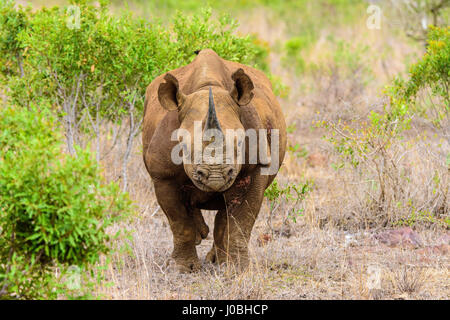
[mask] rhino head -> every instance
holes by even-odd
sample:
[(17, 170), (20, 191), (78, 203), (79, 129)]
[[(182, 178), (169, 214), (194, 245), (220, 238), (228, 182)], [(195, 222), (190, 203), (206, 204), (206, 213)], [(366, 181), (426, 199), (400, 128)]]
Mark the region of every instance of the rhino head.
[(254, 86), (252, 80), (242, 69), (238, 69), (232, 76), (233, 84), (230, 91), (218, 85), (206, 85), (190, 94), (186, 95), (181, 92), (178, 81), (172, 74), (168, 73), (164, 78), (165, 82), (160, 84), (158, 91), (158, 98), (162, 107), (170, 111), (177, 111), (181, 129), (185, 130), (193, 138), (183, 145), (183, 151), (188, 153), (189, 157), (183, 157), (184, 170), (196, 187), (207, 192), (221, 192), (227, 190), (234, 182), (242, 167), (242, 161), (238, 161), (238, 156), (242, 150), (244, 137), (237, 135), (229, 135), (230, 132), (244, 132), (244, 127), (240, 120), (240, 107), (249, 104), (253, 96)]

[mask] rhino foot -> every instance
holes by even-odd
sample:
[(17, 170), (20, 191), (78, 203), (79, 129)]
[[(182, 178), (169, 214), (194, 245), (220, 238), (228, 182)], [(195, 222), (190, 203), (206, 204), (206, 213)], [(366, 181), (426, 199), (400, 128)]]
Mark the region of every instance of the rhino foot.
[(195, 247), (192, 242), (192, 245), (180, 245), (176, 246), (172, 254), (172, 259), (175, 263), (177, 268), (180, 273), (187, 273), (197, 271), (201, 268), (201, 265), (196, 252)]
[(227, 253), (224, 251), (219, 249), (217, 250), (213, 244), (212, 249), (208, 252), (206, 256), (205, 261), (210, 263), (219, 265), (223, 263), (227, 263), (227, 265), (233, 268), (237, 272), (242, 272), (246, 270), (249, 266), (249, 261), (248, 254), (247, 250), (243, 250), (236, 252), (233, 250), (231, 254), (229, 254), (227, 260)]
[(173, 262), (176, 268), (176, 270), (180, 273), (188, 273), (195, 272), (201, 269), (201, 265), (199, 260), (197, 259), (199, 258), (191, 259), (187, 259), (175, 258), (171, 257), (165, 264), (169, 265)]
[(213, 246), (209, 252), (207, 254), (205, 258), (206, 262), (208, 262), (214, 264), (221, 264), (227, 262), (226, 255), (226, 253), (222, 250), (217, 250), (215, 246), (213, 244)]
[(179, 272), (182, 273), (188, 273), (195, 272), (199, 270), (200, 270), (201, 266), (198, 260), (196, 261), (189, 261), (177, 262), (177, 267)]
[(205, 259), (207, 263), (208, 262), (213, 264), (216, 263), (216, 254), (214, 246), (207, 254)]

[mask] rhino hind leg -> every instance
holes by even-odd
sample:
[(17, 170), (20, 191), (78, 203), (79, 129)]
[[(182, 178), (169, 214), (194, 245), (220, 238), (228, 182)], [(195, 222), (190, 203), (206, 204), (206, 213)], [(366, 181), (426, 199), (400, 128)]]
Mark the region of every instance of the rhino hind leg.
[(215, 216), (214, 229), (214, 241), (213, 245), (211, 249), (206, 256), (206, 262), (221, 264), (220, 263), (226, 262), (226, 254), (224, 248), (223, 241), (223, 237), (225, 229), (225, 226), (227, 222), (226, 218), (226, 210), (219, 210)]
[(204, 239), (208, 236), (209, 232), (209, 228), (204, 219), (200, 209), (196, 208), (189, 210), (192, 215), (196, 229), (196, 245), (199, 245), (203, 239)]

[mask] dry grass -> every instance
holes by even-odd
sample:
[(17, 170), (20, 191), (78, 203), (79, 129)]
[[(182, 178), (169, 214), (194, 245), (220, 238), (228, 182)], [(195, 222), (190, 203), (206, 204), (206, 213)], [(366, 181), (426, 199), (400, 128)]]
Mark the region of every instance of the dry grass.
[[(251, 268), (245, 273), (236, 275), (224, 266), (220, 267), (205, 263), (201, 272), (190, 274), (179, 274), (170, 262), (171, 242), (171, 233), (163, 213), (152, 208), (142, 213), (133, 223), (115, 227), (133, 230), (133, 239), (130, 243), (131, 252), (114, 254), (105, 276), (114, 285), (99, 287), (97, 292), (107, 299), (369, 299), (374, 298), (381, 299), (447, 299), (449, 294), (449, 257), (438, 253), (426, 253), (406, 248), (392, 248), (381, 246), (375, 242), (369, 233), (361, 233), (351, 234), (352, 242), (348, 241), (348, 233), (332, 228), (315, 228), (305, 223), (292, 225), (293, 235), (288, 238), (281, 236), (275, 237), (264, 246), (258, 244), (257, 235), (266, 228), (264, 221), (268, 210), (262, 211), (254, 230), (250, 246), (252, 261)], [(380, 288), (370, 289), (368, 268), (374, 266), (380, 269), (381, 283)], [(202, 260), (212, 243), (210, 235), (197, 249)], [(423, 232), (422, 237), (427, 239), (426, 243), (435, 244), (436, 233)], [(211, 228), (213, 214), (208, 212), (204, 215)]]

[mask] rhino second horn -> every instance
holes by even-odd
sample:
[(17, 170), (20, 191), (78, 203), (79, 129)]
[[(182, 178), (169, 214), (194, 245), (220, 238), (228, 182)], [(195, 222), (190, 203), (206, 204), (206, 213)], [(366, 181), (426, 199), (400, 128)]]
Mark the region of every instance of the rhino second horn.
[(216, 113), (215, 108), (212, 91), (211, 86), (209, 89), (209, 106), (208, 111), (207, 118), (204, 129), (205, 131), (209, 129), (217, 129), (221, 132), (223, 133), (218, 119)]

